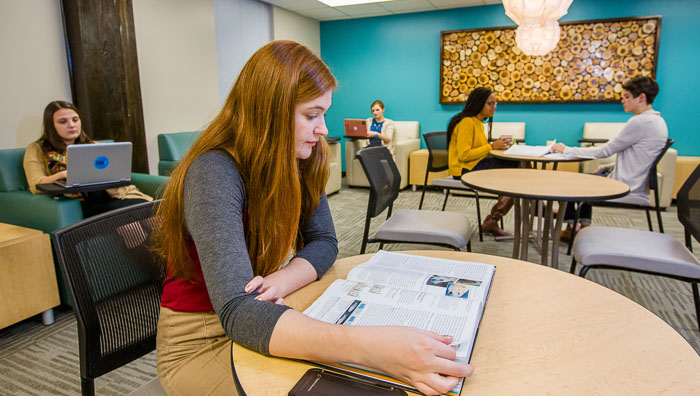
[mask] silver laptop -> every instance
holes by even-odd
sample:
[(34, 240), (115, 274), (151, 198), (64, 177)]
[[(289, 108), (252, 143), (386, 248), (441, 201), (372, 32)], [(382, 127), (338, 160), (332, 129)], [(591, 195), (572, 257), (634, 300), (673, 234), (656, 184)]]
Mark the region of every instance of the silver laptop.
[(57, 181), (56, 184), (62, 187), (73, 187), (108, 183), (131, 180), (132, 142), (119, 142), (117, 143), (79, 144), (74, 144), (67, 147), (67, 177), (65, 181)]

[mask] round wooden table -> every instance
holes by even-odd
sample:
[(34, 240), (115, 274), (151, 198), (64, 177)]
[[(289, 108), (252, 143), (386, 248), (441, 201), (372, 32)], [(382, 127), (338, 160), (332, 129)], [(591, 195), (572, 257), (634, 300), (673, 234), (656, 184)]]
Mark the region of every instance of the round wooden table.
[[(552, 251), (551, 264), (553, 268), (558, 268), (558, 248), (565, 209), (568, 201), (583, 201), (587, 202), (607, 200), (621, 197), (629, 193), (629, 186), (619, 181), (604, 177), (578, 173), (531, 169), (490, 169), (462, 174), (462, 183), (475, 189), (499, 195), (515, 197), (515, 224), (513, 258), (527, 260), (530, 228), (530, 200), (541, 200), (545, 202), (544, 224), (541, 243), (542, 264), (546, 264), (548, 260), (550, 229), (552, 233)], [(559, 206), (555, 226), (551, 227), (554, 201), (558, 201)]]
[[(571, 274), (523, 261), (481, 254), (447, 251), (412, 251), (407, 253), (450, 259), (495, 264), (497, 268), (471, 360), (475, 373), (466, 381), (462, 394), (556, 394), (695, 394), (700, 387), (700, 358), (693, 348), (669, 325), (636, 303), (617, 293), (597, 284)], [(233, 352), (235, 366), (242, 385), (248, 395), (285, 395), (311, 366), (297, 361), (265, 356), (235, 344)], [(288, 304), (298, 310), (306, 309), (336, 278), (344, 278), (351, 268), (369, 259), (370, 254), (338, 260), (324, 277), (285, 298)]]

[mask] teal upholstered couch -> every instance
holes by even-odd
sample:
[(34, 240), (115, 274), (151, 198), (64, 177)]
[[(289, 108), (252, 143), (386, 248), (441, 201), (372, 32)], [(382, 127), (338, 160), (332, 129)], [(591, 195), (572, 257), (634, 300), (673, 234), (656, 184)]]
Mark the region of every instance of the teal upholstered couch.
[[(55, 199), (43, 194), (34, 195), (29, 190), (23, 166), (25, 148), (0, 150), (0, 222), (43, 231), (49, 233), (57, 229), (74, 223), (83, 219), (80, 202), (74, 199)], [(154, 197), (158, 197), (161, 185), (164, 185), (168, 178), (162, 176), (132, 173), (132, 182), (143, 192)], [(70, 305), (70, 300), (61, 278), (59, 276), (59, 287), (62, 303)], [(57, 274), (61, 271), (57, 268)]]
[(195, 131), (191, 132), (184, 132), (164, 134), (158, 134), (159, 161), (158, 166), (158, 175), (168, 176), (184, 156), (196, 139), (200, 135), (201, 131)]

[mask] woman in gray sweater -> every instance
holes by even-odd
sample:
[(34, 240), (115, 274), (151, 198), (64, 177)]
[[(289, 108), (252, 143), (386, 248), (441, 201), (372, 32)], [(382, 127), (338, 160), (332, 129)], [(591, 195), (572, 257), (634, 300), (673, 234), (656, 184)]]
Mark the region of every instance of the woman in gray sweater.
[[(284, 297), (321, 277), (336, 259), (337, 242), (324, 190), (329, 170), (329, 149), (323, 137), (328, 133), (324, 119), (336, 81), (324, 63), (304, 46), (290, 41), (274, 41), (260, 48), (244, 66), (221, 111), (194, 144), (170, 178), (158, 215), (161, 224), (155, 237), (161, 255), (168, 260), (157, 339), (158, 369), (161, 382), (169, 394), (235, 394), (229, 355), (232, 341), (265, 354), (318, 361), (354, 363), (376, 368), (409, 383), (428, 395), (445, 393), (472, 370), (471, 366), (454, 362), (455, 350), (449, 346), (452, 338), (408, 327), (367, 327), (335, 325), (317, 321), (284, 305)], [(294, 257), (282, 267), (290, 250)]]

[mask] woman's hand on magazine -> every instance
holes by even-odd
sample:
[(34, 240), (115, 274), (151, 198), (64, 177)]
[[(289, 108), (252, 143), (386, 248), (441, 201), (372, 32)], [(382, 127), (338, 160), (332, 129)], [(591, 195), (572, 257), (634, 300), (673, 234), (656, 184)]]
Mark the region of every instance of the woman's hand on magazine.
[(277, 304), (284, 305), (284, 300), (282, 296), (281, 296), (277, 287), (266, 283), (264, 278), (260, 276), (255, 276), (245, 287), (245, 291), (248, 293), (257, 292), (258, 294), (256, 297), (257, 300), (265, 301), (269, 301)]
[(369, 358), (368, 365), (379, 369), (398, 379), (407, 382), (426, 395), (436, 395), (446, 393), (456, 385), (460, 378), (470, 376), (473, 372), (473, 367), (468, 364), (454, 362), (456, 351), (449, 345), (452, 341), (452, 337), (440, 335), (432, 332), (409, 327), (375, 327), (370, 341), (362, 346), (370, 349), (364, 352)]

